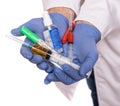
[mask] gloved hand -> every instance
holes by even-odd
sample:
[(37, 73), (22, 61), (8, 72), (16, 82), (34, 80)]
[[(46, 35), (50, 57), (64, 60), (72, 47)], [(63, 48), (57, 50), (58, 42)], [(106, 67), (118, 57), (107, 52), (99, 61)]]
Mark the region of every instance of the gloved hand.
[(98, 52), (96, 47), (96, 43), (100, 40), (101, 34), (99, 30), (95, 27), (93, 25), (85, 24), (76, 24), (74, 31), (74, 33), (73, 31), (75, 37), (74, 38), (73, 52), (75, 56), (79, 62), (80, 63), (80, 67), (79, 74), (84, 77), (85, 77), (88, 72), (92, 69), (98, 58)]
[(54, 69), (53, 73), (48, 73), (47, 77), (45, 79), (45, 83), (48, 84), (52, 81), (57, 81), (61, 82), (65, 84), (72, 84), (86, 77), (86, 73), (90, 71), (94, 66), (94, 65), (98, 58), (98, 53), (96, 48), (96, 44), (99, 40), (100, 39), (100, 35), (101, 35), (97, 28), (94, 27), (94, 26), (86, 24), (77, 24), (75, 27), (74, 32), (73, 30), (74, 36), (74, 41), (73, 48), (73, 52), (76, 58), (73, 60), (79, 64), (80, 66), (80, 70), (76, 70), (71, 67), (68, 65), (63, 65), (61, 66), (63, 70), (62, 70), (58, 68), (54, 68)]
[[(48, 72), (51, 72), (53, 68), (53, 64), (48, 61), (45, 60), (39, 55), (32, 54), (30, 48), (26, 47), (22, 45), (21, 49), (20, 51), (23, 57), (29, 60), (33, 63), (37, 64), (38, 68), (45, 70)], [(11, 33), (16, 36), (21, 36), (22, 34), (20, 32), (21, 27), (24, 26), (28, 27), (29, 29), (35, 33), (40, 36), (40, 38), (44, 40), (43, 35), (44, 28), (45, 28), (43, 23), (43, 19), (41, 18), (34, 18), (24, 24), (15, 29), (12, 30)], [(56, 13), (50, 13), (50, 16), (52, 20), (54, 25), (56, 25), (59, 31), (60, 37), (61, 39), (64, 34), (68, 26), (68, 22), (67, 17), (66, 19), (63, 15)], [(63, 44), (64, 54), (65, 56), (67, 53), (67, 49), (66, 51), (67, 44), (65, 44), (64, 46)], [(25, 42), (27, 43), (31, 43), (33, 42), (29, 41), (26, 37)]]
[(79, 75), (79, 71), (74, 69), (74, 68), (66, 64), (65, 64), (61, 65), (61, 67), (63, 69), (57, 68), (59, 67), (54, 67), (54, 69), (52, 73), (48, 73), (48, 74), (45, 79), (44, 82), (46, 84), (48, 84), (52, 82), (52, 81), (57, 82), (61, 82), (67, 85), (73, 84), (74, 83), (84, 78), (85, 77), (83, 77)]

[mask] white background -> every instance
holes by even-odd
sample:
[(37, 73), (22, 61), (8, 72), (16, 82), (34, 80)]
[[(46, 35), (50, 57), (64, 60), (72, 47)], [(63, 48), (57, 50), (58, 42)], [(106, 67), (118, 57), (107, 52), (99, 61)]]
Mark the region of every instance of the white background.
[(43, 9), (41, 0), (1, 0), (0, 3), (0, 106), (42, 106), (40, 105), (49, 106), (58, 106), (56, 105), (63, 106), (92, 106), (92, 102), (89, 89), (88, 88), (85, 80), (82, 80), (77, 88), (77, 90), (72, 101), (70, 101), (58, 90), (54, 84), (54, 83), (47, 85), (44, 84), (44, 78), (46, 74), (43, 70), (39, 70), (35, 65), (31, 63), (27, 60), (22, 57), (19, 52), (20, 50), (21, 45), (5, 37), (5, 35), (10, 33), (10, 30), (35, 17), (41, 17)]

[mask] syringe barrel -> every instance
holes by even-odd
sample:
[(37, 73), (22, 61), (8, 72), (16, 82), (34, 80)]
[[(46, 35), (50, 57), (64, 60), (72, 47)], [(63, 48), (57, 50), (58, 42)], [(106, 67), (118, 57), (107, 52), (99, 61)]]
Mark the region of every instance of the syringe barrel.
[[(65, 57), (57, 53), (52, 53), (49, 60), (58, 64), (59, 65), (67, 64), (74, 68), (74, 69), (79, 70), (80, 68), (80, 66), (72, 62), (70, 58)], [(87, 73), (86, 74), (87, 79), (91, 74), (91, 71), (90, 71)], [(54, 58), (55, 57), (57, 58)]]
[[(72, 62), (71, 61), (70, 59), (61, 55), (57, 53), (52, 53), (50, 59), (49, 60), (58, 64), (59, 65), (67, 64), (73, 67), (74, 69), (79, 70), (80, 66)], [(55, 57), (57, 58), (54, 58)]]

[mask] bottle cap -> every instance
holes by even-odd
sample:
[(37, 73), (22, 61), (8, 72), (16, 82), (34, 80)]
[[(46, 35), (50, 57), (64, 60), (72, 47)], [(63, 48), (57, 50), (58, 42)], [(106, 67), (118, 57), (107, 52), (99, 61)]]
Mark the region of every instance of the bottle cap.
[(52, 21), (49, 15), (48, 11), (44, 11), (43, 14), (43, 21), (45, 26), (49, 26), (52, 25)]

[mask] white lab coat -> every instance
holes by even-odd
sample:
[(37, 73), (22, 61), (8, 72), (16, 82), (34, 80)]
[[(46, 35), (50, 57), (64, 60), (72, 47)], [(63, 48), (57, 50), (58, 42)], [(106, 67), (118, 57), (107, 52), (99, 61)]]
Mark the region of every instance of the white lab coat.
[[(101, 34), (101, 40), (98, 42), (97, 47), (97, 48), (99, 52), (99, 58), (95, 65), (94, 69), (96, 85), (97, 89), (99, 104), (99, 106), (120, 106), (120, 0), (70, 0), (56, 0), (58, 1), (52, 0), (43, 0), (43, 2), (45, 9), (51, 8), (54, 7), (67, 7), (73, 9), (77, 15), (76, 21), (77, 20), (84, 20), (90, 22), (94, 25), (100, 30)], [(81, 3), (84, 1), (84, 2), (82, 5)]]

